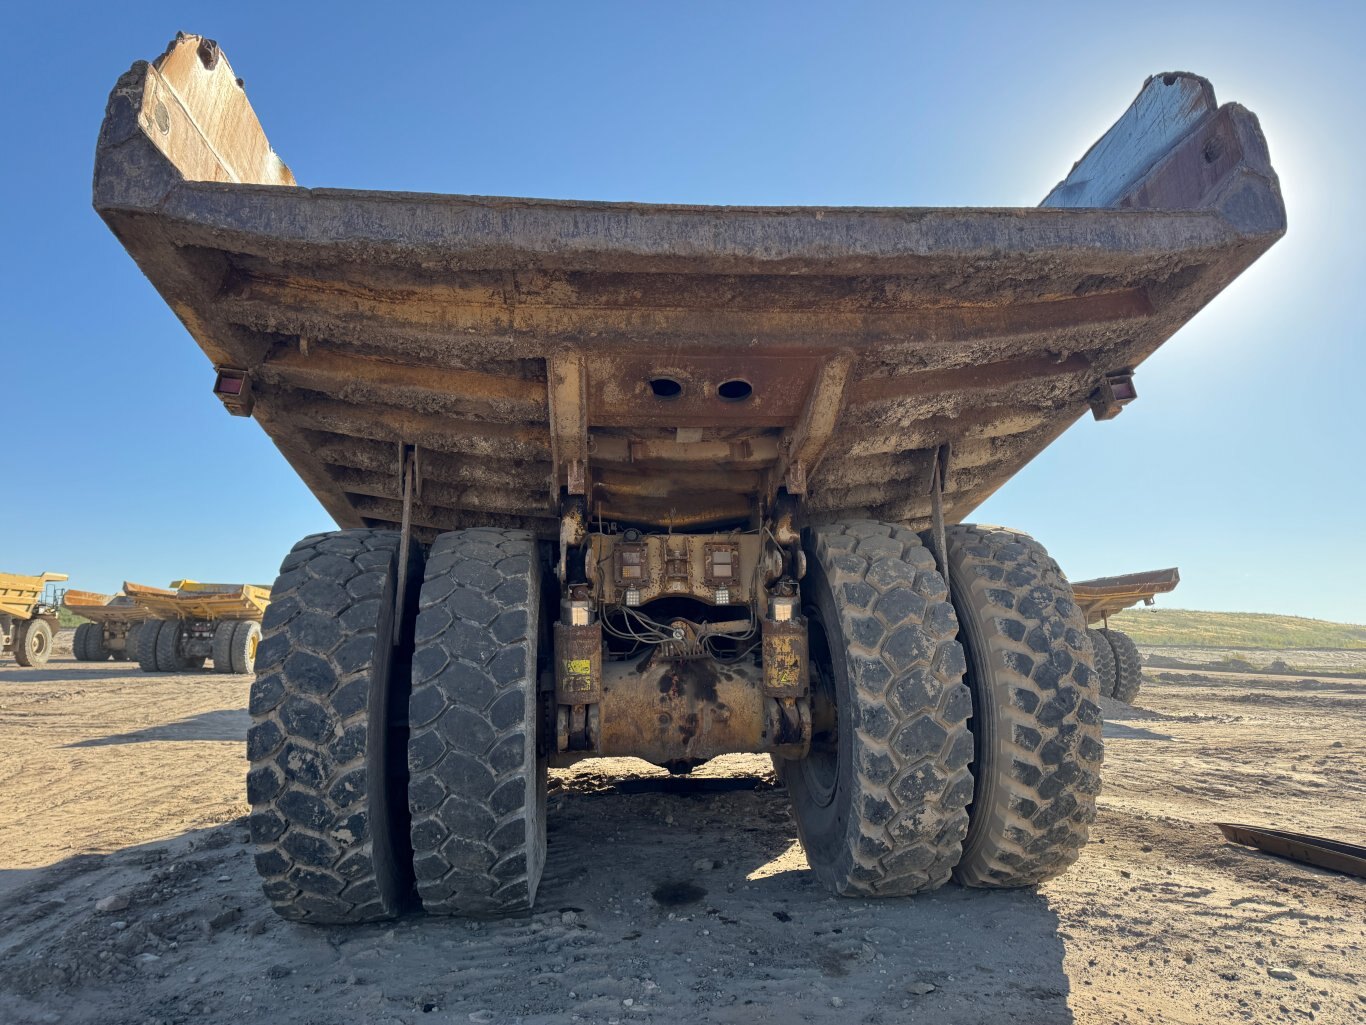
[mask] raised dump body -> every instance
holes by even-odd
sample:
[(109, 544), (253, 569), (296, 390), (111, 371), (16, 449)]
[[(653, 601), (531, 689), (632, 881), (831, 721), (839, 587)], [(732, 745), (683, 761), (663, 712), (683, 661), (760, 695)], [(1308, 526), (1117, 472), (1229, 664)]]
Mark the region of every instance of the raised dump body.
[(1142, 662), (1137, 646), (1127, 634), (1109, 627), (1109, 616), (1139, 603), (1152, 606), (1156, 595), (1173, 591), (1180, 581), (1179, 570), (1174, 568), (1149, 571), (1072, 583), (1073, 594), (1088, 624), (1102, 623), (1099, 629), (1087, 627), (1094, 649), (1100, 694), (1131, 703), (1137, 698), (1142, 682)]
[(1172, 568), (1072, 582), (1073, 592), (1089, 623), (1108, 622), (1108, 617), (1137, 604), (1152, 605), (1157, 595), (1172, 592), (1180, 582), (1179, 569)]
[(34, 666), (46, 663), (51, 658), (53, 637), (58, 628), (58, 612), (55, 598), (50, 598), (47, 593), (50, 584), (68, 580), (67, 574), (45, 572), (38, 575), (0, 573), (0, 653), (11, 654), (21, 666)]
[(63, 596), (63, 605), (73, 613), (91, 621), (77, 626), (72, 643), (73, 656), (79, 661), (137, 660), (136, 637), (141, 624), (151, 616), (129, 596), (123, 593), (114, 595), (72, 590), (67, 590)]
[(125, 581), (124, 592), (148, 619), (138, 632), (135, 649), (141, 666), (145, 671), (188, 671), (201, 669), (208, 658), (212, 658), (215, 670), (224, 673), (249, 673), (253, 671), (262, 617), (270, 601), (270, 588), (258, 585), (236, 584), (209, 584), (177, 579), (168, 590)]
[(1256, 118), (1189, 73), (1159, 75), (1036, 209), (704, 207), (303, 189), (271, 148), (234, 72), (214, 41), (181, 35), (156, 62), (135, 64), (111, 94), (96, 153), (94, 205), (218, 370), (213, 390), (232, 413), (254, 417), (344, 530), (304, 538), (285, 559), (264, 619), (263, 659), (253, 691), (249, 795), (265, 893), (282, 915), (309, 922), (362, 921), (396, 915), (413, 891), (428, 911), (488, 915), (528, 908), (544, 862), (545, 767), (594, 756), (641, 756), (680, 773), (722, 752), (771, 753), (787, 786), (812, 872), (835, 893), (893, 897), (936, 887), (952, 875), (970, 886), (1030, 886), (1075, 860), (1094, 812), (1102, 751), (1094, 647), (1069, 585), (1047, 553), (1028, 536), (960, 521), (1085, 412), (1107, 420), (1134, 398), (1133, 369), (1284, 233), (1284, 206)]

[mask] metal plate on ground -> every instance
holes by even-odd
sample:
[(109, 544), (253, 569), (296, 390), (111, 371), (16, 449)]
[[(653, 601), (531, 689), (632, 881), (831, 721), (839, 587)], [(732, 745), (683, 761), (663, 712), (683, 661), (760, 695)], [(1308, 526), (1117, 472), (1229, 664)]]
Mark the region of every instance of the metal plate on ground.
[(1227, 839), (1236, 843), (1254, 847), (1276, 856), (1366, 879), (1366, 847), (1309, 835), (1230, 823), (1215, 823)]

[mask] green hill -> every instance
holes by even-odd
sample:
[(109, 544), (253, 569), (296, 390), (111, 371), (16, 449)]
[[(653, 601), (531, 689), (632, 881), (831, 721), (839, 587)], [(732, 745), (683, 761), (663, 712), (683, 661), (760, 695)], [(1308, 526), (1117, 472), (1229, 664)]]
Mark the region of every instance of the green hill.
[(1159, 608), (1127, 610), (1109, 619), (1112, 626), (1127, 633), (1139, 644), (1265, 649), (1323, 648), (1350, 649), (1366, 649), (1366, 626), (1339, 623), (1298, 617), (1255, 613), (1231, 613)]

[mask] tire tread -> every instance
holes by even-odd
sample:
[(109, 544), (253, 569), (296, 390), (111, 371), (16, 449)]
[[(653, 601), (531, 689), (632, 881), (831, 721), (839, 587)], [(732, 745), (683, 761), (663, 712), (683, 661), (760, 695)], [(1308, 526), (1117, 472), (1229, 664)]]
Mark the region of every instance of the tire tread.
[(540, 563), (536, 541), (529, 532), (510, 529), (466, 529), (440, 535), (432, 545), (420, 598), (410, 706), (409, 791), (416, 886), (426, 911), (491, 918), (531, 908), (545, 858), (544, 764), (537, 753), (536, 723), (540, 605)]
[[(950, 878), (968, 827), (967, 805), (972, 790), (969, 769), (972, 748), (966, 722), (971, 703), (963, 679), (965, 663), (946, 586), (932, 555), (915, 531), (871, 520), (839, 522), (812, 528), (811, 550), (830, 586), (846, 646), (845, 657), (854, 708), (854, 760), (845, 841), (831, 865), (812, 865), (829, 889), (847, 896), (902, 896), (937, 888)], [(832, 658), (839, 657), (837, 638), (831, 636)]]
[[(948, 530), (951, 585), (965, 631), (979, 631), (978, 638), (967, 637), (974, 694), (974, 732), (979, 751), (973, 767), (978, 777), (970, 829), (956, 876), (965, 885), (981, 887), (1026, 887), (1060, 874), (1077, 859), (1094, 818), (1103, 754), (1096, 674), (1084, 617), (1059, 566), (1036, 541), (1024, 534), (995, 527), (957, 525)], [(983, 744), (990, 762), (983, 765)]]
[(387, 771), (379, 757), (388, 723), (374, 723), (375, 707), (388, 711), (374, 690), (387, 686), (399, 534), (388, 530), (349, 529), (306, 537), (285, 557), (266, 612), (249, 709), (253, 721), (248, 734), (250, 827), (264, 893), (281, 918), (320, 925), (356, 923), (393, 918), (402, 908), (406, 875), (406, 856), (395, 855), (387, 793)]

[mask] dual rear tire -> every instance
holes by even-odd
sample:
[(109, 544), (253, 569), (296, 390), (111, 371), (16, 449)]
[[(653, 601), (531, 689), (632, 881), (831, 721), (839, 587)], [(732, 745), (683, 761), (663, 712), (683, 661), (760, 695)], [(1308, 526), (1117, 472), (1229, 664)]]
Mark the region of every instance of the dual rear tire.
[(136, 636), (136, 648), (139, 667), (146, 672), (188, 672), (202, 667), (204, 659), (185, 656), (182, 650), (181, 640), (183, 627), (179, 620), (148, 620), (141, 623)]
[[(523, 531), (472, 529), (440, 535), (425, 558), (413, 544), (405, 574), (409, 625), (393, 626), (400, 540), (392, 530), (347, 530), (307, 538), (284, 560), (263, 625), (249, 736), (251, 827), (266, 895), (285, 918), (319, 924), (392, 918), (415, 896), (429, 912), (496, 916), (530, 908), (545, 861), (546, 746), (539, 711), (547, 618), (542, 612), (543, 565), (536, 539)], [(776, 763), (793, 799), (798, 829), (813, 871), (834, 893), (887, 897), (933, 889), (953, 877), (970, 886), (1028, 886), (1061, 872), (1077, 857), (1094, 814), (1102, 749), (1095, 673), (1084, 621), (1056, 564), (1029, 537), (992, 528), (954, 527), (947, 536), (951, 592), (919, 536), (904, 528), (868, 521), (816, 527), (807, 533), (809, 573), (803, 585), (811, 643), (813, 719), (818, 725), (809, 757)]]
[(1140, 654), (1136, 645), (1128, 635), (1118, 631), (1106, 628), (1101, 630), (1091, 629), (1087, 631), (1094, 649), (1101, 696), (1114, 698), (1131, 705), (1140, 691), (1142, 680), (1142, 666)]
[(776, 763), (793, 799), (799, 833), (814, 873), (835, 893), (870, 896), (899, 895), (934, 889), (952, 876), (967, 886), (1026, 887), (1060, 874), (1077, 858), (1094, 815), (1102, 752), (1096, 681), (1084, 620), (1064, 577), (1040, 545), (1024, 535), (991, 527), (955, 526), (946, 533), (949, 587), (919, 536), (902, 528), (870, 521), (817, 527), (808, 533), (809, 573), (803, 584), (812, 643), (813, 721), (831, 718), (819, 706), (833, 693), (837, 725), (804, 759)]
[(100, 662), (109, 660), (111, 653), (105, 644), (103, 626), (93, 622), (86, 622), (77, 626), (72, 639), (72, 654), (77, 661), (88, 662)]
[(250, 708), (248, 795), (256, 859), (268, 900), (287, 919), (317, 923), (365, 922), (396, 916), (414, 891), (428, 912), (495, 916), (531, 907), (545, 858), (546, 754), (537, 731), (542, 568), (536, 541), (524, 531), (462, 530), (438, 537), (424, 565), (417, 545), (410, 547), (404, 605), (417, 611), (413, 624), (394, 627), (400, 537), (389, 530), (349, 530), (307, 538), (285, 559), (266, 614)]
[[(203, 656), (186, 654), (183, 641), (185, 627), (179, 620), (153, 620), (134, 625), (129, 634), (130, 657), (134, 658), (144, 672), (186, 672), (203, 670), (205, 661)], [(220, 673), (251, 674), (254, 670), (262, 626), (254, 621), (221, 621), (215, 629), (211, 644), (211, 656), (215, 671)]]
[(1116, 699), (1130, 705), (1137, 697), (1142, 683), (1142, 667), (1141, 656), (1135, 643), (1127, 634), (1114, 630), (1107, 630), (1105, 633), (1113, 653), (1115, 668), (1115, 684), (1111, 695)]
[(219, 622), (215, 630), (212, 645), (212, 658), (215, 672), (227, 674), (250, 674), (254, 672), (257, 652), (261, 635), (261, 625), (251, 620), (230, 621)]

